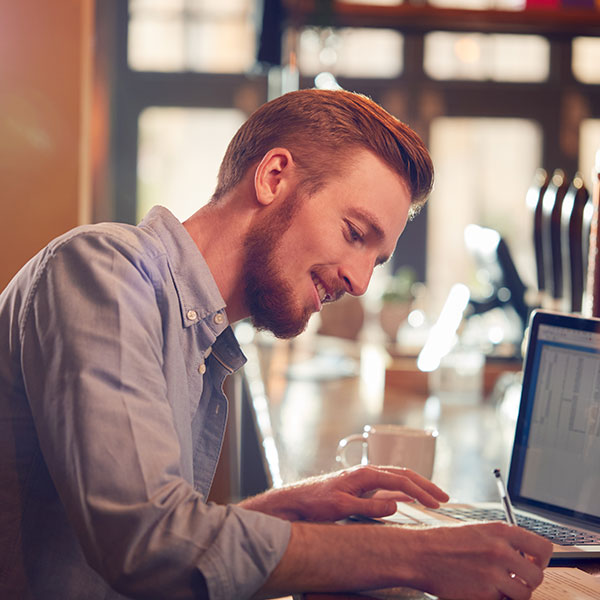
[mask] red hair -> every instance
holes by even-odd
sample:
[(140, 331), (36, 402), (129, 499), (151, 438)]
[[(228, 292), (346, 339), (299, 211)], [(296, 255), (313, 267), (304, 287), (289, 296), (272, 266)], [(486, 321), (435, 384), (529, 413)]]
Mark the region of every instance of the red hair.
[(309, 89), (291, 92), (269, 102), (257, 109), (239, 129), (229, 144), (219, 171), (217, 187), (213, 196), (213, 202), (238, 185), (250, 167), (259, 162), (268, 151), (275, 147), (285, 147), (290, 151), (299, 170), (302, 183), (309, 193), (315, 193), (333, 174), (341, 174), (347, 165), (350, 154), (360, 148), (370, 150), (397, 172), (407, 185), (411, 196), (411, 216), (417, 213), (428, 197), (433, 185), (433, 164), (424, 143), (414, 131), (364, 95), (343, 91)]

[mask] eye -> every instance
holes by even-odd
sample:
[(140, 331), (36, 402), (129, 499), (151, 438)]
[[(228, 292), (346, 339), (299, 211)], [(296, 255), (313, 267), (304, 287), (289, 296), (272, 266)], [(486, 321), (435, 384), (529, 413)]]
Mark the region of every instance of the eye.
[(364, 236), (351, 222), (346, 220), (345, 222), (347, 227), (348, 237), (349, 241), (354, 242), (364, 242)]

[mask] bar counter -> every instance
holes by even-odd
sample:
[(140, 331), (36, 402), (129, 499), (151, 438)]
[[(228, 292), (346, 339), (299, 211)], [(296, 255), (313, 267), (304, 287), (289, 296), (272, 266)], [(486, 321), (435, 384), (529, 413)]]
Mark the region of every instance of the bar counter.
[[(265, 449), (264, 458), (272, 484), (290, 483), (302, 478), (333, 471), (342, 468), (336, 457), (338, 441), (348, 435), (361, 432), (364, 425), (385, 423), (436, 429), (438, 433), (435, 462), (432, 480), (451, 496), (451, 501), (498, 501), (493, 469), (499, 467), (507, 476), (518, 407), (520, 380), (519, 363), (510, 365), (505, 374), (495, 375), (496, 386), (487, 386), (481, 397), (463, 403), (433, 396), (421, 385), (414, 385), (414, 378), (390, 377), (390, 355), (384, 345), (355, 342), (331, 337), (305, 334), (292, 341), (283, 341), (259, 335), (244, 349), (249, 359), (246, 371), (261, 441)], [(394, 598), (399, 599), (425, 600), (433, 597), (415, 590), (380, 590), (366, 594), (331, 594), (313, 593), (295, 596), (293, 600), (345, 600)], [(590, 564), (585, 569), (598, 575), (600, 564)]]

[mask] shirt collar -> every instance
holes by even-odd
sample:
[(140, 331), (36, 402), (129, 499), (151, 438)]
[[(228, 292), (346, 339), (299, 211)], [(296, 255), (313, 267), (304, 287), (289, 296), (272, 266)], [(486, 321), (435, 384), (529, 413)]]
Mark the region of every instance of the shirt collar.
[[(161, 240), (169, 259), (169, 266), (179, 298), (183, 326), (190, 326), (211, 315), (209, 322), (215, 333), (219, 334), (229, 325), (225, 310), (225, 303), (205, 260), (190, 235), (180, 221), (167, 209), (161, 206), (154, 206), (138, 226), (149, 229)], [(215, 318), (218, 313), (221, 317)]]

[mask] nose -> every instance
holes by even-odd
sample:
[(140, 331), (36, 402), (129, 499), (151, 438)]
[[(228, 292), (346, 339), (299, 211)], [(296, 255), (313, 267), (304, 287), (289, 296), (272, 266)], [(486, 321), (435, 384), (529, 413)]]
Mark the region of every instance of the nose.
[(374, 260), (363, 258), (358, 260), (354, 260), (339, 268), (339, 275), (344, 283), (346, 292), (354, 296), (361, 296), (366, 292), (374, 269)]

